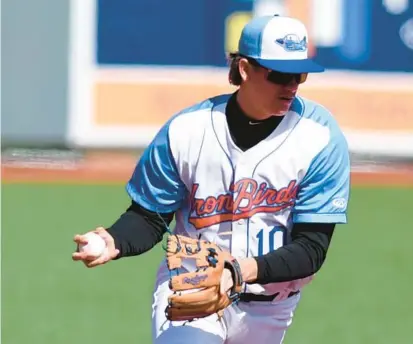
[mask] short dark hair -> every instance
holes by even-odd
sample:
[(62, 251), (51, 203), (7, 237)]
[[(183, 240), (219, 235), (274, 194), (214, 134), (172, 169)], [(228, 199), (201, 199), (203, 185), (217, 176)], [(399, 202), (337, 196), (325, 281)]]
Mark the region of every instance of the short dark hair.
[(228, 55), (229, 67), (229, 71), (228, 75), (229, 83), (235, 86), (240, 86), (242, 82), (242, 78), (239, 69), (239, 63), (241, 59), (246, 58), (251, 65), (258, 67), (259, 65), (255, 60), (242, 55), (237, 52), (235, 53), (231, 53)]
[(242, 78), (239, 71), (239, 62), (242, 58), (240, 54), (236, 53), (230, 53), (228, 58), (229, 62), (229, 71), (228, 75), (229, 83), (235, 86), (240, 86), (242, 82)]

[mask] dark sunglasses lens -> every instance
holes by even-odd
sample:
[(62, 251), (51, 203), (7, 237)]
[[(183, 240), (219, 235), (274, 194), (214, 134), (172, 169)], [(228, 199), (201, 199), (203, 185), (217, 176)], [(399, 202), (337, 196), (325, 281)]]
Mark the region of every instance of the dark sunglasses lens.
[(269, 81), (275, 84), (280, 84), (282, 85), (287, 84), (292, 81), (291, 74), (280, 73), (275, 71), (270, 71), (268, 75), (268, 81)]
[(300, 84), (306, 81), (307, 77), (307, 73), (295, 74), (286, 73), (282, 73), (274, 71), (270, 71), (268, 75), (268, 81), (269, 81), (275, 84), (283, 85), (287, 85), (291, 83), (294, 79), (298, 84)]

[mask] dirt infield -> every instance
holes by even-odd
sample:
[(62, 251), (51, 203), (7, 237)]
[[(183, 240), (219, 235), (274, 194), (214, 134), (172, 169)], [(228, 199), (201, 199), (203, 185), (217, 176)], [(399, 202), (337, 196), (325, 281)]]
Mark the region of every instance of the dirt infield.
[[(86, 154), (81, 158), (76, 160), (44, 161), (13, 161), (3, 162), (1, 171), (2, 175), (2, 183), (21, 183), (26, 182), (33, 183), (38, 182), (61, 183), (81, 183), (90, 184), (113, 183), (124, 183), (130, 178), (137, 160), (137, 158), (129, 153), (111, 153), (103, 152)], [(406, 186), (413, 187), (413, 166), (409, 165), (389, 166), (366, 165), (362, 167), (355, 167), (352, 172), (352, 176), (351, 181), (353, 185), (380, 186)]]

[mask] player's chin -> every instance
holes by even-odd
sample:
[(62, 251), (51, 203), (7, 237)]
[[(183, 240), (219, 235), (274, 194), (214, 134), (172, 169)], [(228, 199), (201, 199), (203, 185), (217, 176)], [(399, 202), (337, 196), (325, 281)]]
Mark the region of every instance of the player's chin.
[(294, 99), (295, 98), (286, 98), (278, 97), (274, 103), (274, 107), (275, 109), (274, 113), (277, 114), (282, 114), (290, 109), (292, 103)]

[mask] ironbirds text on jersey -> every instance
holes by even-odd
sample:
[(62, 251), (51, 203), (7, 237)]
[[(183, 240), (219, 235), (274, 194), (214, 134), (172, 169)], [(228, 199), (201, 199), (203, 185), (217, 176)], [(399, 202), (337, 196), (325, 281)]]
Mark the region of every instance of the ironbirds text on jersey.
[(272, 188), (265, 182), (259, 184), (256, 180), (249, 178), (244, 178), (230, 185), (228, 192), (215, 196), (211, 195), (206, 198), (196, 198), (196, 194), (199, 184), (194, 184), (191, 191), (191, 209), (188, 221), (197, 229), (199, 229), (224, 222), (246, 219), (255, 214), (267, 212), (274, 213), (293, 205), (297, 191), (297, 184), (296, 180), (291, 181), (287, 187), (283, 187), (278, 190)]

